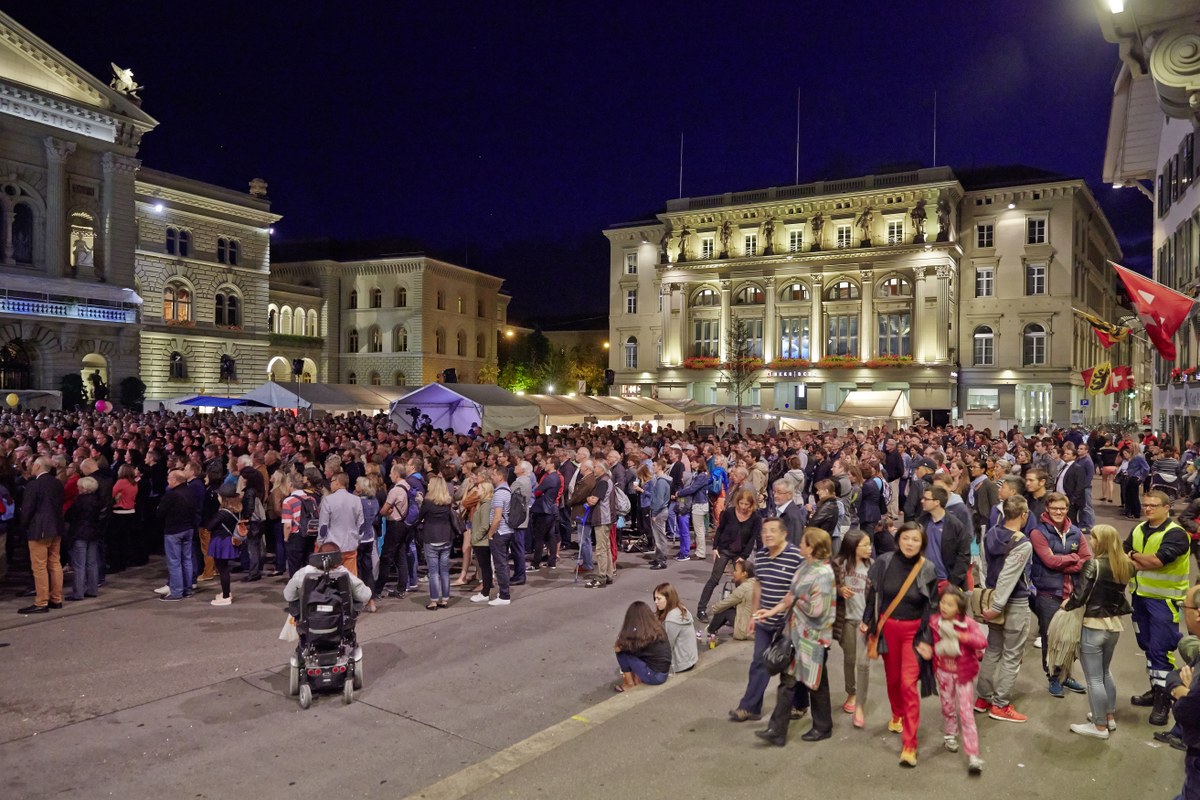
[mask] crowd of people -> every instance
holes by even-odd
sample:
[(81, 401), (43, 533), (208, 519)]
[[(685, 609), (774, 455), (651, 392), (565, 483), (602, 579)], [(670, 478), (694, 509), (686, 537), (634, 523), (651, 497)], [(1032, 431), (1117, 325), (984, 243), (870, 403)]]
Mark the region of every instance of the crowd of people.
[[(834, 642), (843, 650), (844, 711), (858, 729), (865, 727), (870, 658), (882, 657), (890, 712), (887, 728), (901, 736), (901, 765), (915, 766), (921, 696), (940, 694), (947, 750), (965, 749), (971, 771), (982, 770), (974, 713), (1016, 724), (1027, 720), (1014, 706), (1014, 684), (1035, 622), (1049, 694), (1088, 693), (1090, 712), (1072, 731), (1104, 740), (1116, 729), (1116, 697), (1109, 666), (1124, 616), (1131, 616), (1148, 665), (1149, 690), (1131, 699), (1164, 727), (1174, 704), (1177, 724), (1159, 738), (1200, 758), (1200, 735), (1179, 712), (1192, 687), (1187, 654), (1177, 657), (1181, 611), (1190, 631), (1200, 633), (1187, 568), (1200, 502), (1173, 520), (1170, 496), (1151, 488), (1152, 476), (1168, 474), (1186, 488), (1196, 475), (1197, 451), (1153, 436), (1072, 429), (981, 432), (969, 427), (768, 432), (586, 427), (510, 433), (399, 430), (384, 417), (148, 413), (26, 412), (0, 414), (0, 529), (7, 534), (5, 566), (29, 581), (21, 614), (43, 614), (102, 593), (107, 576), (163, 553), (167, 580), (155, 590), (163, 602), (184, 602), (211, 580), (214, 607), (232, 604), (234, 574), (245, 582), (295, 575), (318, 546), (336, 545), (345, 566), (372, 590), (366, 611), (426, 587), (430, 612), (447, 607), (457, 586), (475, 603), (507, 607), (531, 571), (576, 570), (588, 589), (601, 590), (615, 582), (622, 551), (644, 548), (652, 570), (669, 570), (673, 561), (711, 560), (712, 568), (692, 612), (669, 581), (655, 589), (655, 605), (631, 606), (615, 646), (624, 691), (690, 669), (697, 663), (697, 642), (716, 647), (723, 633), (754, 642), (746, 691), (729, 716), (735, 722), (760, 719), (771, 675), (780, 675), (776, 702), (762, 739), (786, 745), (790, 721), (812, 714), (807, 742), (829, 738), (834, 722), (828, 667)], [(1100, 474), (1100, 497), (1140, 520), (1126, 539), (1096, 520), (1092, 485)], [(1055, 626), (1067, 612), (1075, 615), (1074, 641), (1083, 680), (1075, 678)], [(72, 577), (64, 595), (64, 565)]]

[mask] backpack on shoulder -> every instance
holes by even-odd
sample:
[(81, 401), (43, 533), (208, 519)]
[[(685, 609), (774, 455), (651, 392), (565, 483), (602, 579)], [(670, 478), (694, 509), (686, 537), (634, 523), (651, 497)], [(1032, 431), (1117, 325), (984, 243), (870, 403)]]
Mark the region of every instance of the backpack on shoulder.
[(528, 509), (526, 500), (523, 494), (513, 492), (510, 490), (510, 502), (507, 520), (509, 527), (515, 531), (523, 525), (528, 518)]

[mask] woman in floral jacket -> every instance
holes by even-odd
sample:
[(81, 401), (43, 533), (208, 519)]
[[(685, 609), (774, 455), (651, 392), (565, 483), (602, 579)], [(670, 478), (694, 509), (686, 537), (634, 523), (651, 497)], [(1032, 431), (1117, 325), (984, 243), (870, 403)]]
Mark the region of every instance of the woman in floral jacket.
[(779, 604), (772, 608), (759, 610), (754, 616), (757, 621), (791, 610), (787, 625), (796, 653), (792, 665), (781, 674), (776, 704), (766, 730), (756, 732), (756, 736), (777, 746), (785, 746), (797, 682), (803, 683), (811, 692), (812, 728), (800, 738), (805, 741), (818, 741), (830, 738), (832, 734), (832, 719), (828, 676), (826, 668), (836, 614), (835, 576), (829, 561), (831, 554), (831, 538), (825, 530), (807, 527), (798, 545), (805, 560), (793, 579), (789, 592)]

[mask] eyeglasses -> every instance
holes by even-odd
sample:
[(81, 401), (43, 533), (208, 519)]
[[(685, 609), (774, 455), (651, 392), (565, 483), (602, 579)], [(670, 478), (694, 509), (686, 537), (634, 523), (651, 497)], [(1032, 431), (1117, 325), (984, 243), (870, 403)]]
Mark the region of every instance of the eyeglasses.
[(1069, 510), (1064, 507), (1051, 507), (1046, 510), (1053, 513), (1065, 513)]

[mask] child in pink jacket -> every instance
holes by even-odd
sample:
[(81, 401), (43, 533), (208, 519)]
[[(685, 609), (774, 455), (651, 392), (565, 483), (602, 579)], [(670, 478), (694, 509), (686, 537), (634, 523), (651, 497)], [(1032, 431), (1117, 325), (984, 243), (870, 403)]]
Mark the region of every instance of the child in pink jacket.
[(974, 684), (988, 639), (977, 622), (969, 616), (967, 599), (961, 590), (950, 585), (940, 597), (938, 618), (931, 621), (933, 637), (933, 658), (944, 723), (944, 745), (949, 752), (958, 752), (957, 732), (961, 726), (963, 748), (968, 756), (969, 774), (982, 773), (983, 763), (979, 756), (978, 740), (973, 711), (976, 699)]

